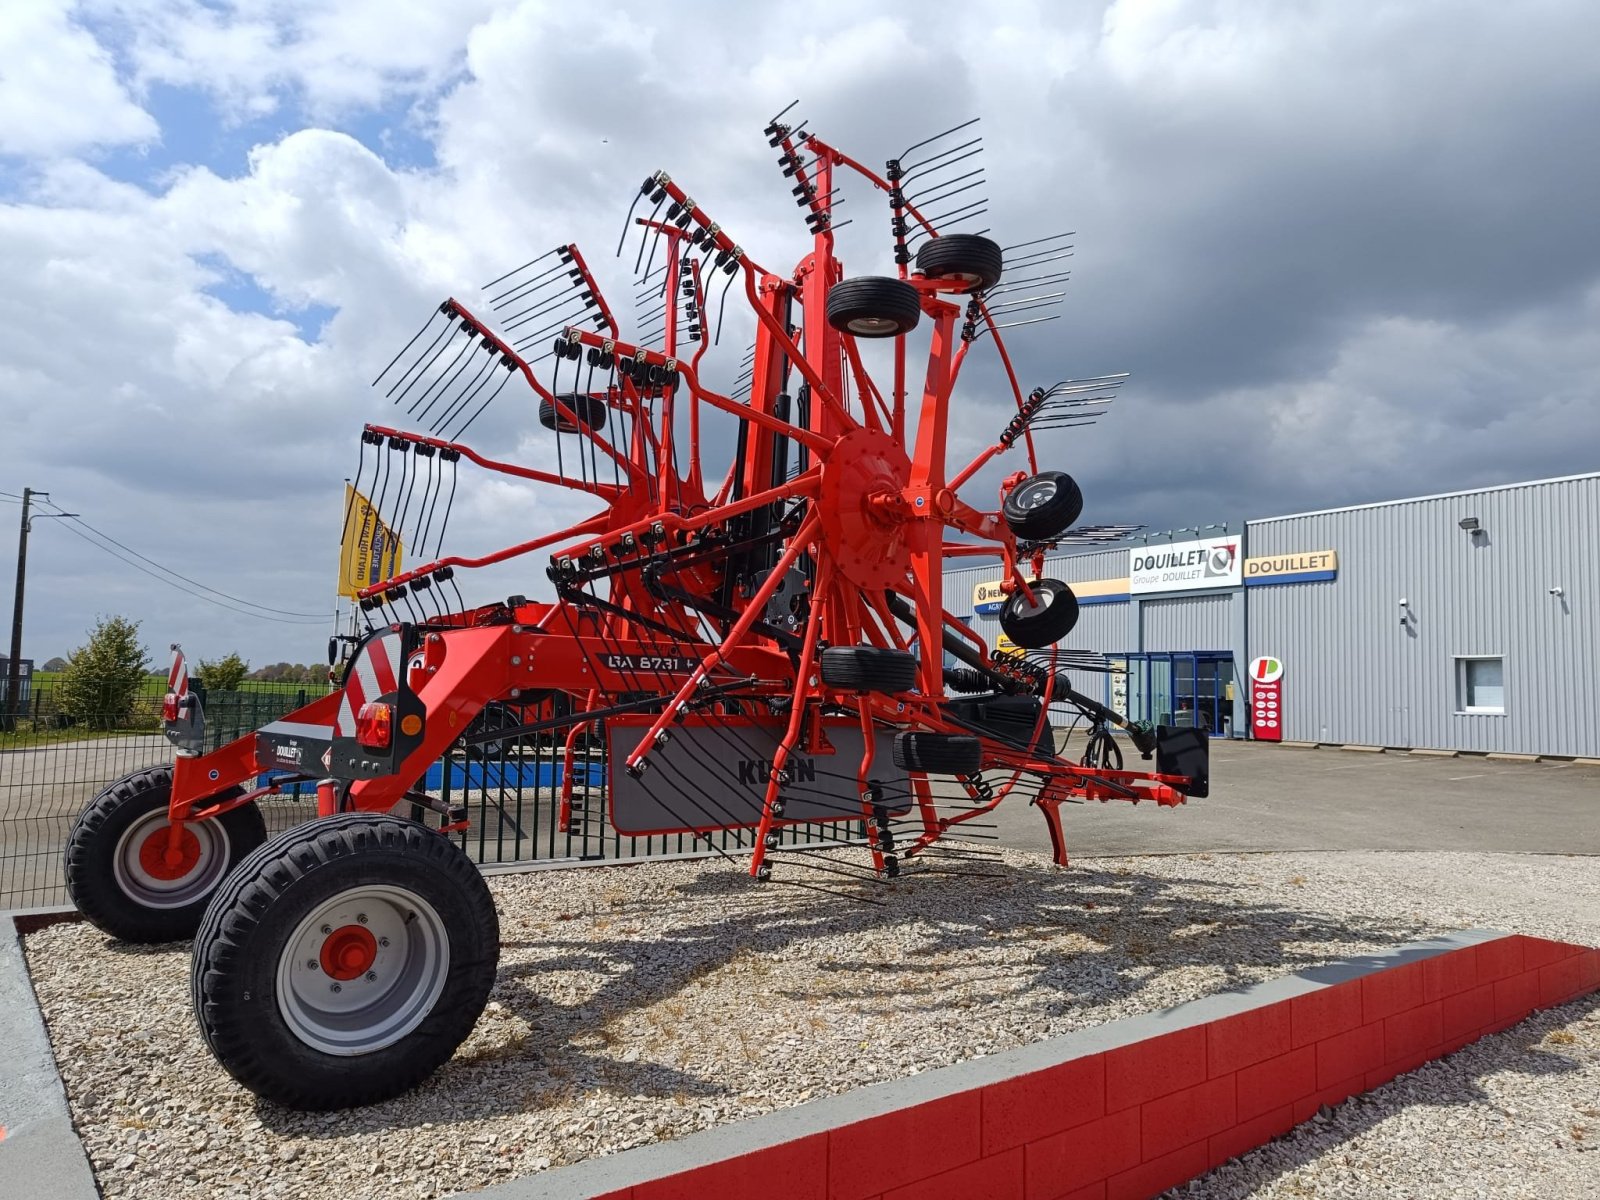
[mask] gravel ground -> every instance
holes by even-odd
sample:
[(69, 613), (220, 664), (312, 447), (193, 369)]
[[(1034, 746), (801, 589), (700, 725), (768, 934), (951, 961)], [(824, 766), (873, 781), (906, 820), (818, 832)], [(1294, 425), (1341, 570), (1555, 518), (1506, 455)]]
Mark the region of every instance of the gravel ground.
[[(357, 1112), (308, 1116), (261, 1104), (225, 1076), (202, 1047), (190, 1013), (187, 947), (116, 947), (87, 924), (54, 926), (26, 938), (29, 961), (79, 1128), (107, 1197), (430, 1197), (449, 1194), (964, 1059), (1450, 929), (1486, 925), (1593, 944), (1600, 941), (1600, 860), (1475, 854), (1208, 855), (1092, 860), (1063, 873), (1035, 856), (1007, 851), (1000, 862), (944, 860), (941, 869), (872, 893), (880, 904), (795, 888), (759, 886), (723, 862), (550, 872), (494, 879), (505, 948), (489, 1011), (452, 1062), (414, 1094)], [(1377, 1121), (1350, 1105), (1350, 1128), (1333, 1125), (1269, 1147), (1253, 1176), (1214, 1177), (1203, 1194), (1239, 1196), (1373, 1195), (1371, 1172), (1417, 1148), (1409, 1124), (1428, 1115), (1408, 1108)], [(1417, 1087), (1428, 1071), (1469, 1071), (1467, 1092), (1434, 1100), (1472, 1114), (1463, 1138), (1493, 1138), (1471, 1096), (1530, 1086), (1515, 1063), (1485, 1075), (1457, 1065), (1465, 1054), (1386, 1088)], [(1556, 1055), (1585, 1063), (1559, 1079), (1598, 1105), (1593, 1029), (1574, 1018)], [(1518, 1153), (1554, 1163), (1573, 1157), (1511, 1115)], [(1508, 1107), (1549, 1124), (1563, 1101), (1520, 1099)], [(1463, 1196), (1524, 1194), (1473, 1190), (1483, 1178), (1463, 1168)], [(1437, 1185), (1444, 1162), (1411, 1166)], [(786, 865), (788, 877), (836, 882)], [(1450, 1195), (1442, 1188), (1392, 1195)]]

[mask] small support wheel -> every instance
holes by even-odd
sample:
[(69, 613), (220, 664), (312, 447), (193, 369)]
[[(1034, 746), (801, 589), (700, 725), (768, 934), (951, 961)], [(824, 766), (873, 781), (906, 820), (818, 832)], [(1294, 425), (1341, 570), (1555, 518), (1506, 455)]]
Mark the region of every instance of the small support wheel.
[(948, 234), (928, 239), (919, 247), (916, 257), (917, 270), (924, 276), (961, 282), (967, 285), (962, 291), (969, 293), (984, 291), (995, 286), (1001, 279), (1004, 267), (1002, 248), (989, 238), (971, 234)]
[(1031, 603), (1020, 589), (1009, 596), (998, 617), (1003, 630), (1017, 645), (1027, 649), (1038, 649), (1053, 645), (1071, 631), (1077, 622), (1079, 613), (1077, 599), (1067, 584), (1057, 580), (1045, 578), (1028, 582), (1036, 603)]
[(892, 744), (892, 759), (895, 765), (905, 770), (934, 774), (962, 775), (975, 774), (981, 769), (982, 751), (980, 740), (977, 736), (915, 731), (903, 731), (896, 735)]
[(577, 418), (560, 412), (550, 400), (541, 399), (539, 406), (539, 421), (546, 428), (563, 433), (574, 433), (579, 431), (580, 426), (591, 429), (598, 429), (607, 424), (608, 408), (603, 400), (584, 394), (565, 394), (557, 397)]
[(830, 687), (846, 691), (894, 694), (907, 691), (915, 686), (919, 665), (916, 656), (908, 651), (891, 648), (867, 646), (850, 646), (824, 648), (819, 657), (820, 677)]
[(236, 864), (268, 838), (264, 820), (253, 802), (207, 820), (184, 823), (174, 845), (168, 813), (173, 768), (163, 765), (133, 772), (107, 786), (79, 813), (68, 835), (64, 857), (65, 879), (70, 899), (93, 925), (114, 937), (130, 942), (155, 943), (184, 940), (194, 935), (213, 892)]
[(1077, 521), (1083, 509), (1083, 497), (1078, 484), (1069, 474), (1059, 471), (1046, 471), (1023, 480), (1005, 496), (1001, 511), (1009, 528), (1020, 539), (1035, 541), (1049, 540), (1063, 533)]
[(487, 884), (472, 862), (454, 842), (414, 823), (383, 814), (352, 813), (299, 826), (248, 857), (215, 895), (196, 936), (190, 984), (203, 1039), (224, 1068), (255, 1095), (300, 1110), (327, 1110), (369, 1104), (403, 1093), (423, 1081), (464, 1042), (485, 1006), (498, 967), (498, 919)]
[(838, 331), (865, 338), (887, 338), (906, 334), (918, 325), (922, 312), (920, 295), (915, 287), (896, 278), (864, 276), (840, 281), (828, 292), (826, 310), (829, 324)]

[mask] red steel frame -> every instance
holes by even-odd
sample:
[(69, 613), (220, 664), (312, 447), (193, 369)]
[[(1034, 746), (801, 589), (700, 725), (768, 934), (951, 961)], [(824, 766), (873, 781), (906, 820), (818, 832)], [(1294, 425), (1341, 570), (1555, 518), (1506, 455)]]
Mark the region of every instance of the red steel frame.
[[(667, 240), (667, 321), (659, 349), (626, 342), (602, 298), (603, 331), (568, 327), (557, 343), (558, 358), (591, 352), (661, 371), (665, 386), (640, 385), (626, 372), (591, 394), (632, 427), (627, 445), (614, 445), (539, 378), (530, 363), (461, 302), (451, 299), (445, 309), (486, 340), (558, 414), (622, 480), (612, 485), (493, 460), (462, 444), (372, 423), (367, 433), (458, 453), (478, 467), (524, 480), (587, 492), (603, 507), (579, 524), (477, 557), (441, 557), (367, 589), (362, 597), (380, 599), (443, 568), (468, 569), (548, 550), (557, 582), (578, 563), (614, 566), (599, 623), (564, 599), (469, 610), (428, 622), (407, 676), (427, 715), (420, 739), (393, 774), (323, 791), (323, 809), (389, 810), (491, 701), (517, 706), (526, 691), (554, 689), (572, 696), (580, 717), (639, 687), (637, 672), (606, 667), (619, 654), (699, 658), (693, 670), (673, 673), (637, 751), (609, 769), (640, 772), (677, 721), (713, 719), (719, 707), (699, 699), (717, 672), (746, 681), (744, 695), (777, 702), (783, 725), (748, 869), (761, 874), (770, 834), (779, 824), (785, 763), (819, 734), (821, 712), (854, 712), (866, 736), (857, 782), (866, 797), (875, 726), (953, 734), (972, 732), (949, 717), (939, 651), (949, 630), (991, 662), (984, 641), (947, 612), (942, 584), (946, 556), (993, 555), (1012, 587), (1024, 589), (1042, 567), (1042, 552), (1023, 556), (1001, 515), (960, 498), (959, 489), (1012, 444), (998, 440), (952, 473), (946, 455), (950, 399), (974, 342), (959, 336), (967, 285), (899, 269), (933, 327), (919, 397), (913, 398), (906, 336), (893, 339), (892, 385), (885, 392), (870, 378), (853, 338), (830, 327), (825, 309), (830, 289), (845, 277), (827, 220), (818, 222), (811, 251), (787, 277), (763, 269), (671, 179), (659, 173), (650, 182), (688, 217), (677, 224), (640, 220), (638, 226)], [(739, 595), (740, 615), (715, 638), (683, 603), (653, 595), (618, 546), (688, 547), (726, 533), (731, 519), (782, 505), (798, 514), (774, 568)], [(999, 788), (967, 787), (973, 806), (941, 817), (926, 776), (911, 777), (921, 831), (897, 853), (913, 856), (952, 828), (992, 810), (1026, 778), (1043, 781), (1035, 799), (1049, 821), (1058, 861), (1067, 862), (1057, 808), (1066, 800), (1150, 799), (1164, 806), (1183, 803), (1182, 777), (1091, 768), (985, 737), (982, 768), (1007, 776)], [(748, 404), (710, 389), (699, 372), (710, 338), (682, 359), (675, 298), (687, 280), (707, 322), (697, 246), (738, 276), (758, 326)], [(170, 854), (178, 854), (183, 827), (259, 796), (251, 782), (271, 767), (247, 736), (209, 754), (177, 757), (170, 807)], [(885, 600), (891, 589), (916, 611), (915, 641), (923, 650), (915, 689), (898, 695), (845, 693), (821, 681), (817, 656), (822, 645), (906, 647), (912, 640)], [(797, 653), (790, 654), (760, 627), (768, 602), (794, 565), (809, 563), (812, 586)], [(746, 454), (709, 494), (701, 463), (701, 417), (709, 408), (746, 423)], [(797, 177), (826, 197), (841, 167), (888, 193), (886, 180), (813, 136), (804, 143), (816, 162)], [(803, 424), (779, 415), (774, 403), (786, 365), (810, 388), (809, 419)], [(808, 451), (809, 465), (779, 485), (771, 484), (776, 438)], [(1020, 411), (1026, 402), (998, 328), (978, 296), (977, 302)], [(286, 718), (309, 725), (329, 725), (341, 699), (336, 691)], [(688, 401), (688, 444), (675, 447), (674, 405)], [(573, 748), (582, 720), (568, 735), (563, 811), (570, 811)], [(702, 585), (727, 582), (714, 556), (694, 568)], [(1039, 470), (1032, 435), (1018, 439), (1031, 474)], [(875, 869), (885, 860), (870, 820), (866, 822)], [(600, 295), (576, 247), (568, 247), (586, 284)], [(936, 236), (914, 207), (909, 215)]]

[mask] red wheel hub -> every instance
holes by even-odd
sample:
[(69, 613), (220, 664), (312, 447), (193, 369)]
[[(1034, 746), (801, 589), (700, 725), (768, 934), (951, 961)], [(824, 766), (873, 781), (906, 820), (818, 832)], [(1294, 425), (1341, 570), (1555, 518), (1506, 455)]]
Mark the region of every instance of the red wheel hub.
[(910, 463), (903, 449), (887, 434), (863, 427), (842, 436), (829, 450), (822, 471), (820, 504), (823, 538), (843, 575), (860, 588), (876, 591), (904, 585), (910, 562), (904, 527), (907, 519), (902, 514), (901, 493), (910, 476)]
[(377, 954), (377, 940), (369, 930), (359, 925), (344, 925), (328, 935), (321, 948), (320, 964), (324, 973), (334, 980), (347, 981), (363, 975), (371, 968)]
[(140, 844), (138, 853), (141, 868), (149, 877), (163, 881), (175, 881), (183, 878), (193, 871), (201, 857), (200, 843), (193, 831), (187, 827), (180, 829), (176, 849), (171, 849), (171, 825), (163, 825), (148, 833)]

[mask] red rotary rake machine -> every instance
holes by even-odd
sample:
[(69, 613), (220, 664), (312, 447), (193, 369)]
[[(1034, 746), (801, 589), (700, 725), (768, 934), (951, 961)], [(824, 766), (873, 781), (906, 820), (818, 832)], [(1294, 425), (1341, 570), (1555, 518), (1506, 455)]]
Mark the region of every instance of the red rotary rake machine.
[[(349, 648), (339, 689), (249, 736), (206, 752), (203, 709), (177, 653), (165, 712), (174, 765), (130, 774), (91, 802), (75, 824), (65, 858), (70, 891), (88, 919), (120, 938), (151, 941), (195, 935), (192, 990), (205, 1039), (226, 1069), (260, 1095), (300, 1108), (366, 1104), (414, 1086), (450, 1056), (478, 1019), (497, 969), (498, 923), (485, 881), (450, 834), (468, 815), (423, 787), (424, 772), (453, 746), (540, 733), (562, 751), (562, 821), (570, 820), (575, 777), (600, 778), (610, 821), (623, 834), (739, 832), (753, 880), (797, 884), (849, 873), (872, 885), (927, 867), (937, 842), (1016, 794), (1042, 809), (1062, 865), (1061, 803), (1118, 799), (1174, 805), (1207, 791), (1205, 739), (1193, 731), (1138, 728), (1073, 689), (1068, 671), (1105, 663), (1058, 647), (1078, 617), (1072, 589), (1041, 574), (1048, 548), (1119, 538), (1129, 527), (1076, 527), (1083, 501), (1070, 475), (1038, 466), (1036, 435), (1096, 416), (1122, 379), (1115, 375), (1023, 390), (1000, 333), (1057, 297), (1068, 247), (1060, 236), (1011, 247), (949, 228), (984, 208), (965, 200), (980, 144), (969, 123), (905, 152), (880, 176), (816, 136), (773, 119), (765, 131), (804, 214), (812, 249), (788, 275), (763, 267), (664, 171), (644, 180), (624, 232), (637, 231), (642, 334), (627, 340), (578, 248), (565, 245), (488, 285), (493, 322), (448, 299), (376, 381), (421, 429), (366, 426), (357, 481), (426, 563), (368, 589), (360, 602), (369, 630)], [(589, 496), (598, 511), (571, 527), (477, 558), (440, 555), (461, 461), (480, 469)], [(956, 470), (946, 460), (951, 400), (968, 359), (990, 339), (1016, 407), (994, 443)], [(555, 449), (556, 471), (488, 459), (459, 438), (514, 380), (530, 391)], [(847, 277), (834, 251), (839, 182), (848, 171), (888, 198), (895, 275)], [(997, 654), (946, 607), (943, 574), (947, 559), (997, 559), (1006, 594), (1000, 624), (1024, 654)], [(1123, 728), (1156, 769), (1145, 774), (1061, 757), (1049, 715), (1062, 706)], [(555, 598), (466, 606), (457, 573), (543, 551)], [(755, 342), (731, 396), (708, 385), (701, 364), (720, 334), (729, 293), (742, 294), (755, 318)], [(269, 842), (256, 802), (295, 781), (316, 785), (319, 817)], [(980, 468), (1014, 449), (1026, 458), (991, 510), (961, 496)], [(704, 470), (702, 441), (717, 424), (734, 431), (726, 475)], [(836, 845), (798, 847), (783, 832), (796, 823), (835, 822)]]

